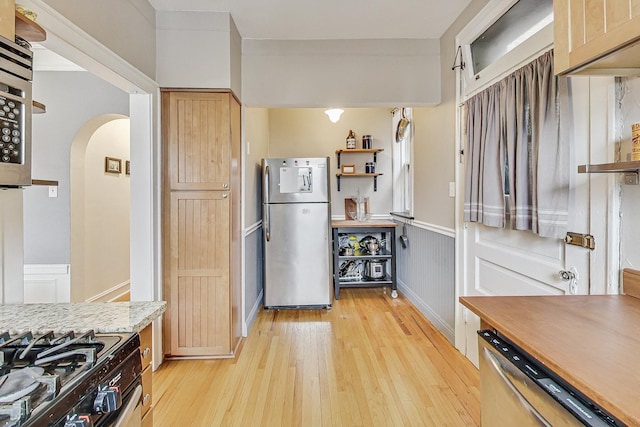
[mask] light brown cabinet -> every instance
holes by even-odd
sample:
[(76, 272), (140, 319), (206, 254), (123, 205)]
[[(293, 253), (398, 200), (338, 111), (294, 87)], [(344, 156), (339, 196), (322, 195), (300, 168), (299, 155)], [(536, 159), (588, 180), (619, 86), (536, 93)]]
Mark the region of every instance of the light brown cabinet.
[(153, 397), (152, 373), (151, 362), (153, 353), (152, 348), (152, 324), (149, 324), (139, 333), (141, 345), (140, 346), (140, 350), (142, 369), (142, 383), (143, 387), (142, 408), (143, 426), (148, 425), (153, 425), (153, 408), (152, 403)]
[(636, 75), (640, 74), (640, 45), (640, 0), (620, 0), (616, 1), (594, 0), (554, 0), (554, 51), (555, 61), (554, 65), (556, 74)]
[(169, 306), (165, 318), (164, 349), (171, 356), (232, 356), (241, 336), (240, 298), (240, 106), (230, 92), (163, 91), (163, 129), (165, 161), (163, 224), (164, 248), (164, 294)]

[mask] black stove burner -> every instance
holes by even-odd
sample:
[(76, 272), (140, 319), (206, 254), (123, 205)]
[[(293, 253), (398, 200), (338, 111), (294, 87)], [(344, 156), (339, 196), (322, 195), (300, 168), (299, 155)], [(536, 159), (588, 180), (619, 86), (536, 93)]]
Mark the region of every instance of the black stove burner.
[[(86, 410), (79, 404), (85, 397), (97, 393), (105, 379), (119, 369), (126, 370), (127, 376), (120, 373), (116, 382), (120, 383), (123, 376), (128, 381), (122, 388), (129, 387), (131, 383), (141, 372), (138, 350), (140, 338), (136, 335), (96, 335), (90, 331), (77, 336), (73, 333), (57, 335), (50, 331), (35, 337), (30, 331), (13, 337), (6, 333), (0, 334), (0, 427), (10, 426), (47, 425), (64, 425), (66, 417), (75, 414), (77, 409)], [(130, 360), (124, 368), (124, 359)]]

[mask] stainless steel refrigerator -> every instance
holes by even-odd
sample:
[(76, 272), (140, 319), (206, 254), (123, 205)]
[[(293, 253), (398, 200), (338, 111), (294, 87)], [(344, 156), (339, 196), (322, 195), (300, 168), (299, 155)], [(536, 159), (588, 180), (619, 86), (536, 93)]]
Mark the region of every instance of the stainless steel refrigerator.
[(330, 308), (332, 304), (332, 270), (330, 213), (329, 158), (274, 158), (262, 160), (263, 195), (263, 258), (264, 308)]

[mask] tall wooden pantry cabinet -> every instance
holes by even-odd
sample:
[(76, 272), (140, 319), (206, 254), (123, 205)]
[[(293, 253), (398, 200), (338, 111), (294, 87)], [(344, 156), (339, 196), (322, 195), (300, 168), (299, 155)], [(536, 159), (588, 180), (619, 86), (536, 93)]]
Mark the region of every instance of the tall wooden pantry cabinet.
[(162, 126), (164, 170), (163, 185), (163, 283), (164, 297), (168, 302), (164, 327), (164, 350), (169, 356), (184, 357), (233, 357), (241, 336), (241, 261), (240, 244), (241, 234), (240, 211), (241, 189), (241, 109), (238, 101), (231, 91), (187, 90), (162, 90)]

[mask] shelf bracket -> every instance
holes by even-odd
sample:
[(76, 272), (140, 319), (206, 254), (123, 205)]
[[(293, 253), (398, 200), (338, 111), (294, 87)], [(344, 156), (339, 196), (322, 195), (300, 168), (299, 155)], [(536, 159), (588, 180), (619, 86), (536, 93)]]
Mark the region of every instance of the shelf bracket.
[(374, 192), (378, 191), (377, 190), (377, 176), (375, 176), (373, 177), (374, 183)]
[[(337, 175), (337, 190), (339, 193), (340, 189), (340, 179), (341, 179), (340, 175)], [(338, 163), (339, 165), (339, 162)]]
[(373, 155), (373, 159), (374, 163), (377, 163), (377, 152), (374, 152)]
[[(339, 151), (337, 154), (337, 169), (340, 169), (341, 167), (341, 154)], [(339, 190), (339, 183), (338, 185), (338, 192)]]

